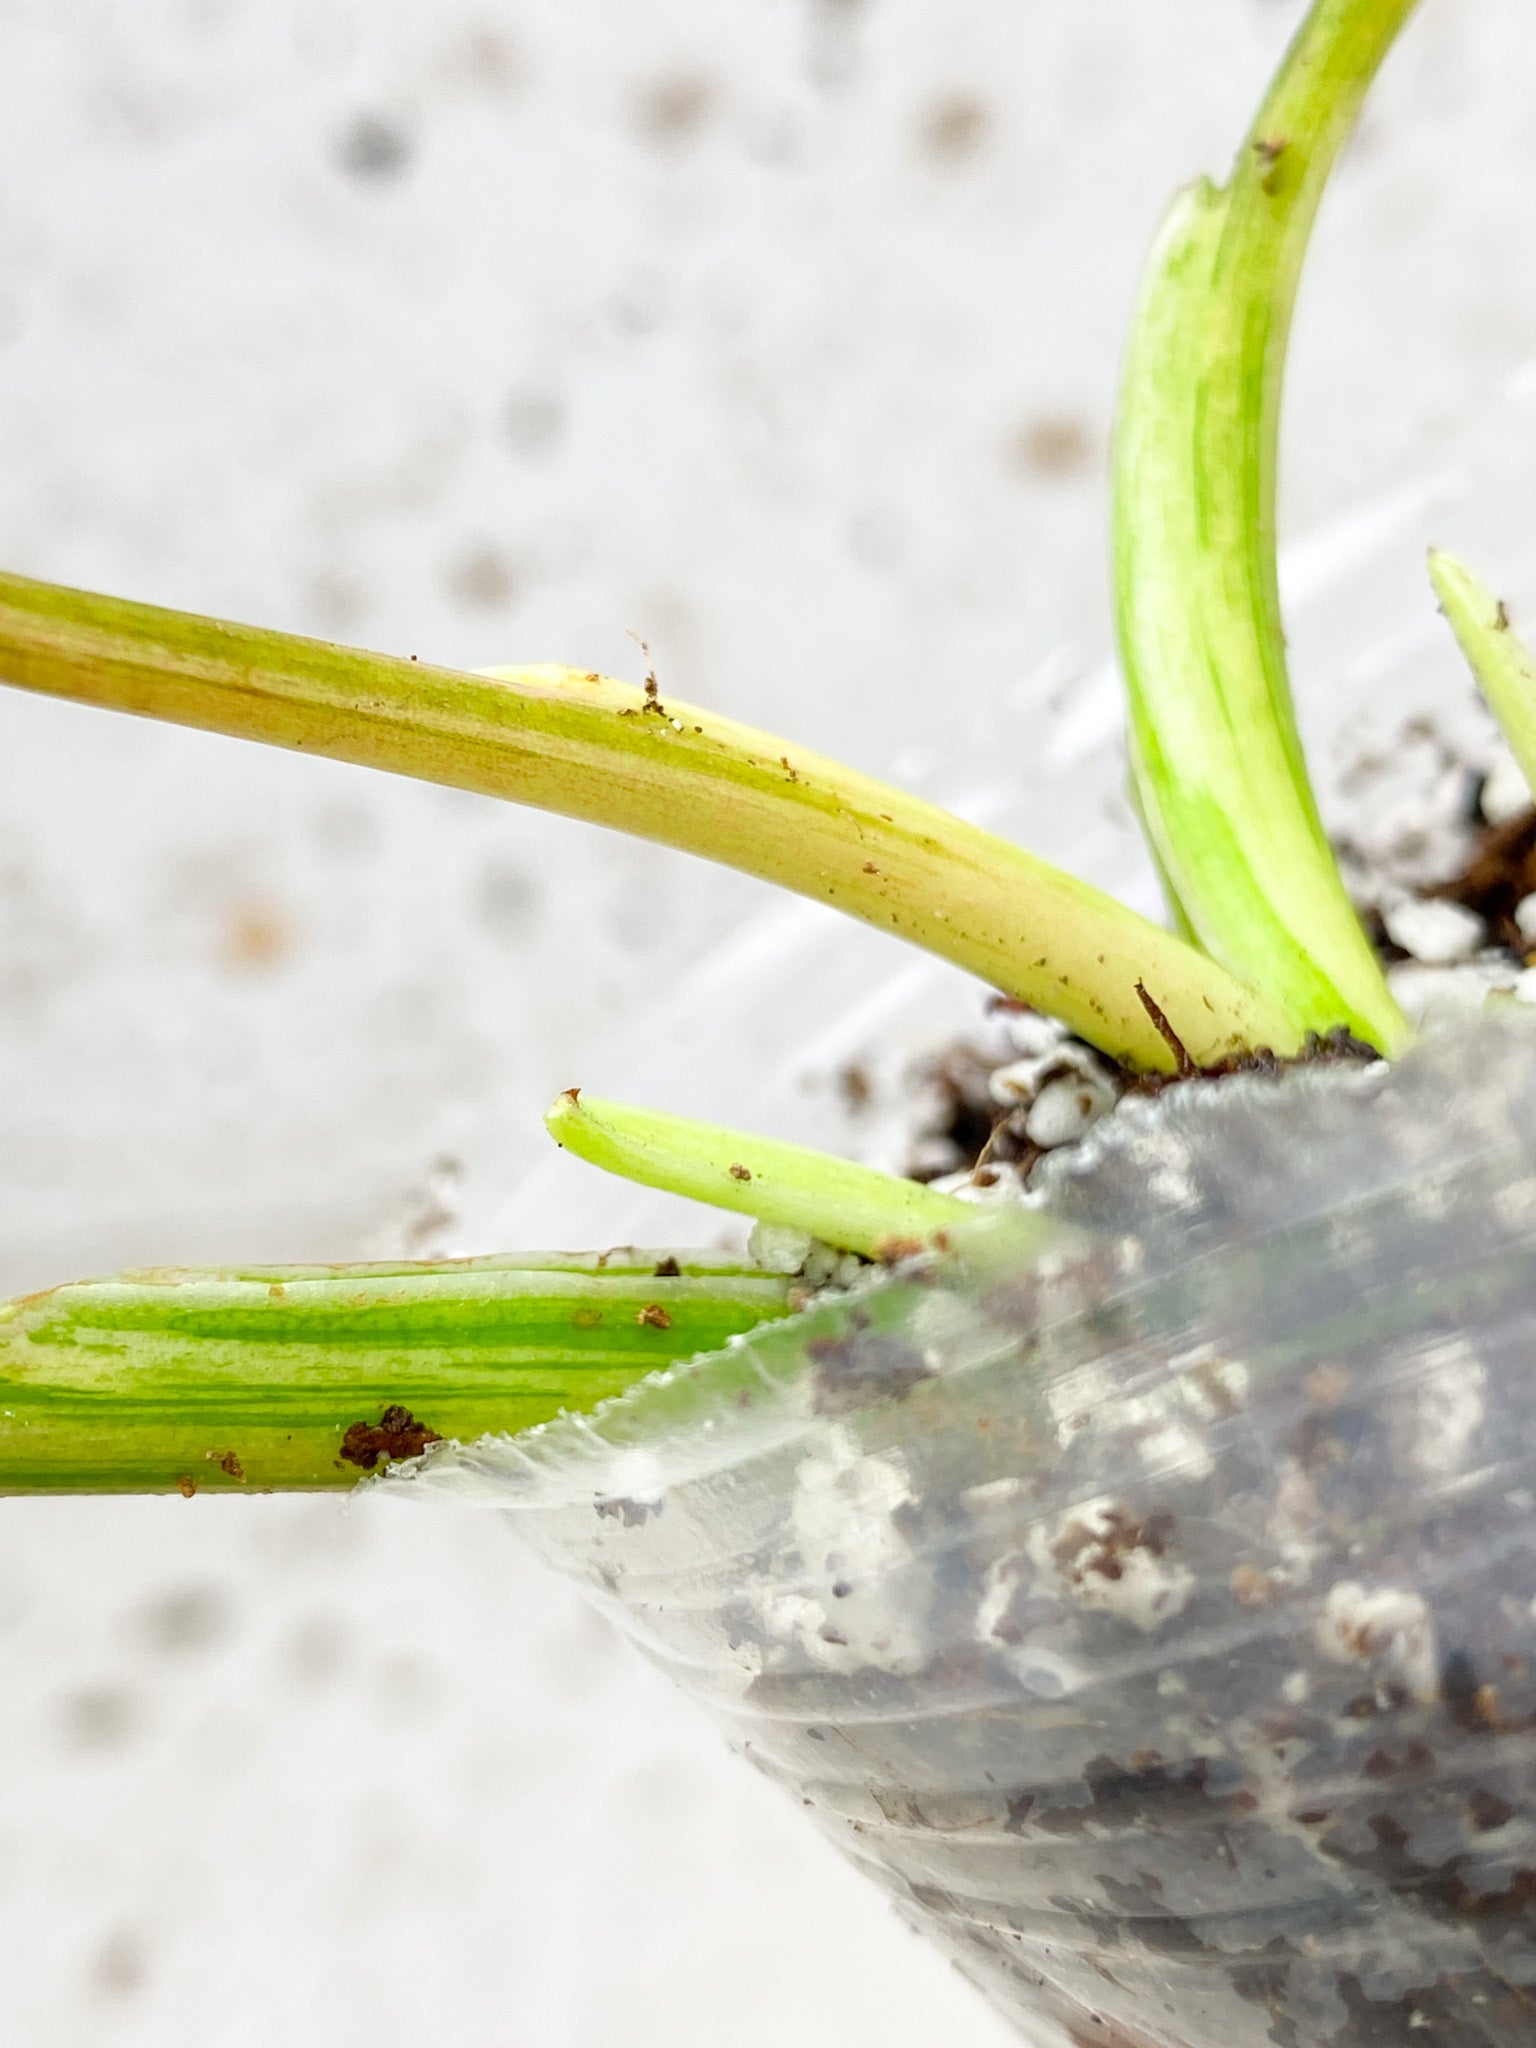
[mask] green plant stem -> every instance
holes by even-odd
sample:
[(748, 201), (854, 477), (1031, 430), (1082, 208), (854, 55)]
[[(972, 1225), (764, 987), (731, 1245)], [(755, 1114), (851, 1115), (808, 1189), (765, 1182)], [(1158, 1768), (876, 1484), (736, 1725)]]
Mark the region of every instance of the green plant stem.
[[(564, 1409), (583, 1413), (660, 1367), (720, 1347), (732, 1336), (789, 1312), (789, 1279), (706, 1253), (659, 1254), (627, 1248), (603, 1258), (554, 1255), (406, 1266), (147, 1273), (60, 1288), (0, 1305), (0, 1494), (311, 1490), (347, 1487), (361, 1478), (387, 1410), (402, 1410), (439, 1437), (464, 1441), (545, 1422)], [(401, 1445), (398, 1420), (383, 1438)]]
[(1116, 447), (1115, 554), (1119, 640), (1130, 695), (1133, 765), (1148, 833), (1172, 891), (1205, 948), (1246, 982), (1266, 992), (1301, 1027), (1322, 1032), (1343, 1023), (1390, 1054), (1410, 1035), (1340, 879), (1306, 774), (1289, 688), (1276, 571), (1277, 446), (1286, 345), (1305, 249), (1324, 186), (1370, 82), (1416, 0), (1317, 0), (1292, 45), (1224, 189), (1202, 182), (1177, 200), (1148, 264), (1125, 372)]
[(995, 987), (1061, 1017), (1091, 1043), (1136, 1067), (1167, 1070), (1172, 1060), (1134, 991), (1144, 981), (1199, 1063), (1262, 1044), (1290, 1054), (1301, 1041), (1282, 1008), (1260, 999), (1216, 963), (1096, 890), (952, 815), (821, 757), (704, 711), (588, 673), (550, 666), (476, 676), (0, 575), (0, 678), (27, 689), (343, 759), (527, 803), (699, 853), (834, 906), (959, 964)]
[[(801, 1230), (838, 1248), (876, 1257), (976, 1221), (976, 1207), (921, 1184), (798, 1146), (689, 1119), (600, 1100), (573, 1089), (557, 1099), (545, 1120), (557, 1142), (586, 1161), (625, 1178), (774, 1224)], [(1042, 1239), (1053, 1230), (1043, 1218), (1028, 1218)]]
[(1536, 792), (1536, 662), (1513, 630), (1506, 608), (1461, 561), (1441, 551), (1430, 550), (1429, 571), (1439, 602), (1493, 715), (1497, 721), (1530, 789)]

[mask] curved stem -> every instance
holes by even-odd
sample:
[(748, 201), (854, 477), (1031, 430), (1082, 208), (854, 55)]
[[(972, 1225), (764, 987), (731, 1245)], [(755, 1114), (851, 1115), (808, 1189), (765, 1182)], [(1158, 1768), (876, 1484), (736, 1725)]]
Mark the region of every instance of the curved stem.
[(583, 1413), (657, 1369), (721, 1346), (731, 1337), (789, 1312), (790, 1281), (708, 1253), (665, 1254), (628, 1249), (607, 1255), (471, 1260), (439, 1266), (376, 1266), (131, 1274), (0, 1303), (0, 1493), (313, 1490), (346, 1487), (390, 1457), (411, 1456), (433, 1438), (467, 1440), (544, 1423), (565, 1409)]
[(1124, 381), (1116, 451), (1115, 552), (1119, 636), (1131, 702), (1134, 771), (1153, 847), (1202, 943), (1232, 971), (1282, 1004), (1297, 1025), (1322, 1032), (1342, 1023), (1391, 1053), (1409, 1033), (1341, 882), (1306, 774), (1290, 694), (1276, 575), (1276, 469), (1284, 361), (1298, 280), (1319, 198), (1366, 90), (1416, 0), (1317, 0), (1290, 49), (1223, 190), (1203, 182), (1177, 201), (1153, 253), (1136, 316)]
[(1171, 1061), (1134, 991), (1144, 981), (1200, 1063), (1258, 1045), (1293, 1053), (1301, 1041), (1282, 1009), (1255, 996), (1222, 967), (1107, 896), (954, 816), (822, 757), (714, 715), (592, 674), (549, 666), (475, 676), (0, 575), (0, 677), (24, 688), (405, 773), (583, 818), (706, 856), (832, 905), (957, 963), (1001, 990), (1061, 1017), (1086, 1039), (1133, 1066), (1166, 1069)]
[[(945, 1231), (976, 1222), (977, 1208), (922, 1184), (795, 1145), (690, 1119), (596, 1099), (574, 1089), (559, 1097), (546, 1116), (547, 1126), (557, 1143), (583, 1159), (616, 1175), (774, 1224), (804, 1231), (838, 1248), (877, 1257), (911, 1249)], [(1021, 1227), (1046, 1237), (1053, 1228), (1031, 1214)]]
[(1536, 662), (1513, 630), (1506, 608), (1457, 558), (1433, 549), (1429, 557), (1430, 576), (1439, 601), (1490, 709), (1496, 719), (1530, 789), (1536, 792)]

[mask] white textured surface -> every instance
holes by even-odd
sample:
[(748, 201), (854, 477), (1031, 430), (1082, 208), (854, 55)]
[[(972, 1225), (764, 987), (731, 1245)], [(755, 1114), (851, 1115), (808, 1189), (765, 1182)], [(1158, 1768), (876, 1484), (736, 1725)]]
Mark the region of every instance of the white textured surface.
[[(646, 633), (668, 686), (910, 780), (947, 788), (1130, 892), (1146, 892), (1113, 791), (1101, 484), (1116, 353), (1139, 254), (1172, 184), (1223, 159), (1297, 9), (1285, 0), (568, 0), (560, 7), (329, 0), (0, 0), (0, 561), (19, 570), (468, 663), (556, 657), (638, 673), (627, 625)], [(484, 1522), (364, 1503), (0, 1503), (0, 1967), (11, 2037), (34, 2042), (403, 2044), (450, 2036), (470, 2048), (990, 2042), (996, 2027), (669, 1694)], [(439, 1154), (462, 1160), (462, 1240), (618, 1230), (616, 1197), (539, 1160), (538, 1108), (570, 1081), (672, 1104), (835, 1133), (830, 1097), (783, 1078), (787, 1037), (816, 1071), (965, 1006), (958, 986), (808, 912), (760, 927), (761, 891), (663, 852), (345, 769), (0, 695), (0, 1287), (19, 1288), (140, 1259), (347, 1255), (401, 1238)], [(1465, 432), (1536, 347), (1527, 0), (1425, 0), (1324, 219), (1299, 329), (1289, 437), (1291, 525), (1331, 535), (1295, 560), (1297, 666), (1318, 696), (1466, 702), (1417, 561), (1426, 539), (1469, 549), (1516, 603), (1534, 592), (1518, 518), (1532, 437), (1529, 379), (1490, 414), (1467, 490)], [(723, 937), (734, 963), (642, 1018)], [(775, 947), (801, 964), (787, 1017)]]

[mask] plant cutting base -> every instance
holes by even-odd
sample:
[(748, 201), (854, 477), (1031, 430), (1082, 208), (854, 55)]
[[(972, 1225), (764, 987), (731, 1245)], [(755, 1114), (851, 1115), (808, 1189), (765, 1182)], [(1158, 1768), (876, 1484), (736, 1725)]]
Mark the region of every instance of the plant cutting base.
[(1048, 1205), (1080, 1231), (1075, 1250), (1019, 1261), (999, 1218), (937, 1268), (900, 1275), (643, 1386), (589, 1419), (430, 1454), (400, 1484), (480, 1495), (605, 1606), (959, 1963), (1036, 2041), (1129, 2048), (1371, 2048), (1426, 2039), (1460, 2048), (1527, 2048), (1536, 2028), (1536, 1309), (1536, 1025), (1512, 1014), (1430, 1040), (1397, 1067), (1311, 1069), (1190, 1086), (1123, 1109), (1048, 1178)]

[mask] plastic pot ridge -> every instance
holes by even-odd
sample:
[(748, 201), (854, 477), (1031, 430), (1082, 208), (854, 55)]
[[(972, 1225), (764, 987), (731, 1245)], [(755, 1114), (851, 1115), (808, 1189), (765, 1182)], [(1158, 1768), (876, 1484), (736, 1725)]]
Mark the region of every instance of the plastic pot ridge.
[(615, 1617), (1035, 2041), (1121, 2048), (1368, 2048), (1400, 2042), (1528, 2048), (1536, 2028), (1536, 1021), (1512, 1014), (1433, 1039), (1395, 1068), (1298, 1069), (1283, 1079), (1240, 1078), (1127, 1104), (1049, 1185), (1047, 1205), (1076, 1227), (1065, 1250), (1021, 1263), (999, 1224), (930, 1269), (894, 1276), (642, 1388), (588, 1420), (433, 1455), (407, 1484), (481, 1494)]

